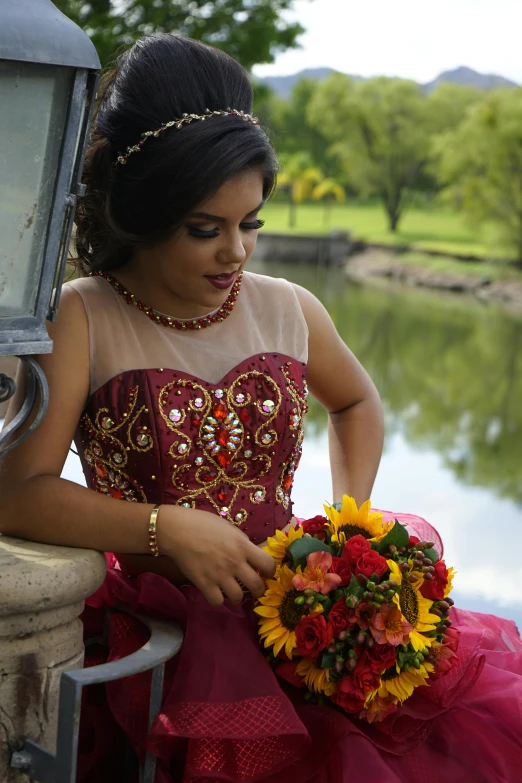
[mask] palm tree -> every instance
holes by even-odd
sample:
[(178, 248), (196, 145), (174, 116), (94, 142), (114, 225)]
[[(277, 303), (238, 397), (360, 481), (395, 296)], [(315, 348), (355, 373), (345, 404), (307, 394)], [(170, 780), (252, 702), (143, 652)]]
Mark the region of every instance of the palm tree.
[(312, 199), (318, 201), (324, 200), (325, 204), (324, 219), (324, 228), (329, 230), (331, 223), (331, 209), (334, 201), (341, 202), (346, 200), (346, 194), (344, 188), (335, 180), (331, 178), (324, 178), (315, 186), (312, 192)]
[(323, 174), (313, 163), (311, 156), (306, 152), (300, 152), (287, 156), (281, 156), (282, 162), (282, 170), (278, 178), (278, 186), (287, 192), (289, 197), (289, 228), (296, 228), (296, 205), (302, 202), (311, 195), (314, 189), (323, 179)]

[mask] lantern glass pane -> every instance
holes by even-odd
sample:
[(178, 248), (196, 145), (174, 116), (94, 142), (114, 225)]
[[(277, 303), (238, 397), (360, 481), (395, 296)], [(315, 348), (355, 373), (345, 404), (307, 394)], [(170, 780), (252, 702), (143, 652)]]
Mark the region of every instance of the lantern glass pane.
[(0, 318), (31, 315), (35, 313), (55, 186), (60, 164), (60, 155), (67, 119), (68, 108), (74, 73), (73, 69), (68, 68), (0, 60)]

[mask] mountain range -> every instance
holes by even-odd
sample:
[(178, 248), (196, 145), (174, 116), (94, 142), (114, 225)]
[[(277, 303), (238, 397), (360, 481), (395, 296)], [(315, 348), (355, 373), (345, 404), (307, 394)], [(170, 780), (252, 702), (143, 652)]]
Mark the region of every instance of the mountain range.
[[(488, 89), (500, 87), (514, 87), (519, 86), (514, 82), (499, 75), (489, 74), (483, 74), (464, 66), (442, 73), (432, 81), (426, 84), (421, 84), (423, 91), (428, 93), (435, 89), (440, 83), (451, 82), (459, 85), (475, 87), (481, 89)], [(305, 69), (293, 75), (266, 77), (259, 81), (271, 88), (275, 93), (284, 98), (288, 98), (295, 84), (303, 78), (314, 79), (322, 81), (335, 72), (332, 68), (319, 68)], [(358, 80), (366, 78), (352, 74), (351, 78)]]

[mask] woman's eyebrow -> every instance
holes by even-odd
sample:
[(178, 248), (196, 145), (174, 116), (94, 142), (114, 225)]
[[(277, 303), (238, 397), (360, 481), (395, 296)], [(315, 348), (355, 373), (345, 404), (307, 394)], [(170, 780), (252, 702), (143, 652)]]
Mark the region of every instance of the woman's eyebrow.
[[(204, 219), (210, 221), (225, 222), (226, 218), (208, 213), (204, 212), (194, 212), (187, 217), (191, 218), (195, 218)], [(245, 216), (247, 218), (255, 214), (260, 211), (264, 204), (262, 201), (260, 204)]]

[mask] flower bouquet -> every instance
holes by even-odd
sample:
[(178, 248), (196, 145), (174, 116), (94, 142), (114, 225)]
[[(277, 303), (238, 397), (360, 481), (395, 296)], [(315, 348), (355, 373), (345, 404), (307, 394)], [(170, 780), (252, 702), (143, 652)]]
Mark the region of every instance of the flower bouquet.
[(372, 723), (387, 717), (420, 686), (427, 685), (451, 669), (456, 661), (459, 632), (453, 629), (449, 614), (453, 602), (449, 596), (452, 587), (453, 569), (448, 569), (431, 542), (421, 541), (396, 520), (384, 522), (382, 513), (371, 511), (370, 500), (358, 508), (353, 498), (344, 495), (342, 503), (324, 507), (328, 518), (318, 516), (285, 533), (277, 530), (275, 538), (269, 538), (265, 550), (277, 560), (277, 571), (255, 609), (259, 617), (259, 635), (278, 676), (307, 690), (306, 699), (322, 703), (331, 701), (350, 714)]

